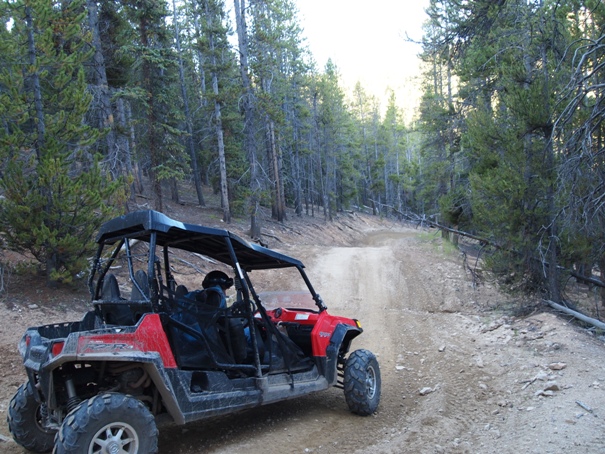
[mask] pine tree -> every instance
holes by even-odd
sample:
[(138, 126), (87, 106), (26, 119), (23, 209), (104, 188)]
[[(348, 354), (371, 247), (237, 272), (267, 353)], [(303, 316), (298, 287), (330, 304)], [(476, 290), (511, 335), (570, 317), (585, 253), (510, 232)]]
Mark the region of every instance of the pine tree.
[(136, 63), (133, 67), (134, 74), (129, 79), (129, 92), (133, 97), (134, 110), (140, 113), (140, 125), (138, 129), (139, 159), (146, 160), (152, 188), (154, 208), (161, 212), (164, 208), (164, 200), (162, 182), (166, 180), (178, 179), (182, 177), (187, 159), (180, 138), (183, 134), (179, 127), (179, 121), (182, 117), (180, 106), (173, 101), (180, 98), (178, 92), (178, 69), (177, 60), (170, 47), (171, 35), (166, 23), (168, 12), (165, 0), (129, 0), (125, 2), (127, 16), (135, 25), (136, 31), (132, 38), (132, 43), (125, 49), (136, 56)]
[(255, 239), (261, 237), (261, 225), (259, 217), (261, 191), (259, 161), (255, 138), (256, 108), (256, 98), (251, 75), (249, 34), (248, 30), (249, 26), (248, 6), (245, 0), (234, 0), (237, 33), (238, 39), (239, 61), (240, 73), (242, 84), (242, 108), (244, 120), (243, 145), (249, 164), (249, 196), (247, 204), (250, 217), (250, 236)]
[(223, 69), (229, 65), (231, 55), (227, 38), (227, 31), (223, 24), (224, 6), (222, 1), (214, 0), (198, 0), (201, 19), (202, 38), (198, 44), (203, 50), (209, 64), (212, 91), (211, 100), (213, 108), (212, 114), (214, 134), (219, 165), (219, 174), (221, 201), (221, 205), (223, 212), (223, 222), (231, 223), (231, 211), (230, 207), (228, 183), (223, 121), (222, 115), (222, 94), (219, 90), (219, 78), (224, 73)]
[(317, 106), (313, 111), (315, 125), (314, 132), (314, 144), (316, 176), (318, 183), (318, 201), (323, 208), (324, 218), (332, 221), (337, 207), (337, 188), (340, 157), (349, 153), (351, 117), (346, 108), (345, 95), (339, 84), (339, 73), (337, 68), (332, 62), (328, 61), (325, 72), (319, 79), (317, 87)]
[(205, 201), (202, 190), (202, 181), (198, 163), (198, 157), (195, 149), (193, 127), (193, 117), (190, 107), (190, 102), (188, 94), (189, 90), (186, 82), (185, 67), (185, 53), (181, 44), (181, 35), (177, 5), (176, 0), (172, 0), (175, 41), (179, 67), (179, 80), (183, 105), (185, 126), (187, 134), (186, 141), (186, 146), (188, 150), (196, 193), (198, 200), (199, 206), (205, 206)]
[(468, 228), (498, 243), (502, 248), (491, 259), (492, 266), (506, 276), (514, 275), (528, 289), (546, 291), (555, 301), (561, 298), (559, 273), (557, 265), (564, 240), (560, 234), (561, 196), (557, 192), (558, 171), (561, 155), (558, 139), (553, 134), (558, 105), (557, 98), (568, 75), (567, 56), (572, 55), (575, 44), (569, 39), (569, 8), (558, 0), (529, 2), (476, 0), (467, 2), (450, 0), (443, 2), (431, 2), (431, 26), (427, 31), (427, 61), (432, 63), (431, 84), (427, 84), (423, 101), (422, 120), (429, 135), (423, 161), (427, 170), (433, 165), (431, 193), (438, 193), (441, 213), (450, 222), (464, 220)]
[(45, 269), (48, 284), (52, 286), (60, 282), (69, 282), (73, 276), (86, 268), (94, 231), (113, 210), (106, 202), (118, 190), (119, 182), (112, 182), (102, 175), (97, 156), (90, 155), (89, 148), (99, 137), (99, 131), (84, 125), (83, 120), (91, 101), (84, 75), (83, 65), (91, 56), (88, 39), (79, 26), (85, 19), (81, 1), (63, 2), (57, 5), (44, 0), (29, 0), (3, 4), (3, 16), (12, 18), (12, 28), (3, 30), (0, 82), (4, 88), (0, 94), (0, 104), (3, 128), (0, 133), (2, 172), (1, 186), (5, 197), (0, 205), (0, 226), (10, 247), (33, 255)]
[[(605, 127), (603, 120), (605, 113), (605, 101), (603, 64), (605, 53), (605, 43), (603, 31), (605, 26), (605, 4), (597, 0), (573, 0), (561, 6), (559, 14), (567, 19), (569, 24), (570, 44), (568, 54), (572, 57), (569, 62), (571, 73), (567, 83), (561, 93), (561, 103), (564, 107), (557, 117), (555, 123), (555, 136), (562, 144), (561, 160), (557, 182), (557, 192), (562, 208), (560, 215), (562, 223), (561, 232), (563, 254), (577, 273), (590, 277), (595, 263), (600, 272), (601, 281), (605, 283), (605, 212), (603, 208), (603, 189), (605, 185)], [(605, 288), (600, 288), (601, 304), (605, 307)]]

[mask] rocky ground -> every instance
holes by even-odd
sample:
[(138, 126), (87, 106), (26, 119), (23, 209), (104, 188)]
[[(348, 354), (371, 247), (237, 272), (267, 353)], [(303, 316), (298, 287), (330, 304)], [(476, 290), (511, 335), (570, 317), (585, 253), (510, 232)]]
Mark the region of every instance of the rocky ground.
[[(603, 339), (536, 303), (536, 310), (530, 315), (515, 318), (511, 298), (499, 292), (494, 283), (474, 280), (458, 251), (444, 245), (435, 231), (422, 230), (362, 215), (346, 214), (330, 225), (313, 217), (284, 225), (268, 223), (265, 238), (269, 246), (302, 259), (312, 280), (332, 313), (358, 318), (365, 330), (352, 347), (370, 349), (378, 355), (382, 376), (382, 398), (378, 413), (366, 418), (349, 414), (341, 390), (336, 389), (218, 419), (182, 426), (165, 425), (160, 428), (160, 452), (170, 454), (217, 453), (435, 453), (519, 453), (603, 452), (605, 441), (605, 366), (601, 358), (605, 351)], [(26, 326), (79, 319), (86, 307), (87, 295), (84, 291), (50, 291), (35, 279), (12, 274), (7, 292), (0, 300), (0, 450), (5, 453), (24, 453), (11, 439), (4, 419), (10, 398), (25, 378), (16, 346)], [(178, 205), (166, 214), (189, 221), (197, 218)], [(244, 236), (244, 225), (232, 227)]]

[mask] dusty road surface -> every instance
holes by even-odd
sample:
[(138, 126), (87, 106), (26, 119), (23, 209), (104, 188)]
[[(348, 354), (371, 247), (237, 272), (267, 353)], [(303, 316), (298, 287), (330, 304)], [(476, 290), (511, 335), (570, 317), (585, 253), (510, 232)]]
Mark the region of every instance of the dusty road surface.
[[(569, 324), (567, 320), (546, 312), (515, 319), (502, 309), (508, 300), (487, 282), (475, 287), (457, 252), (443, 252), (440, 240), (432, 234), (401, 228), (367, 232), (353, 247), (286, 245), (281, 250), (303, 260), (314, 284), (332, 313), (358, 318), (366, 331), (354, 341), (353, 348), (368, 348), (378, 355), (382, 376), (382, 397), (378, 412), (366, 418), (349, 414), (342, 391), (335, 388), (310, 396), (186, 426), (161, 425), (159, 449), (162, 454), (231, 453), (595, 453), (605, 450), (605, 349), (603, 340)], [(24, 378), (15, 344), (26, 326), (80, 317), (72, 308), (61, 310), (6, 304), (2, 306), (0, 415), (1, 453), (25, 453), (11, 440), (5, 421), (8, 401)]]

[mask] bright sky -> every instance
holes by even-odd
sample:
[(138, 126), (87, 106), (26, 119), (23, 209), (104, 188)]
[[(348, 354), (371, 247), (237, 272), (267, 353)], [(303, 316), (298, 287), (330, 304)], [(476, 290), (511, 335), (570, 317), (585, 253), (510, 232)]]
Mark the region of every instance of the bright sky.
[(295, 0), (300, 12), (299, 17), (308, 45), (320, 69), (323, 69), (329, 57), (338, 67), (345, 88), (353, 87), (358, 80), (368, 93), (385, 100), (385, 91), (389, 87), (396, 91), (397, 104), (407, 108), (407, 100), (418, 99), (419, 89), (412, 80), (419, 70), (417, 55), (421, 50), (419, 46), (406, 41), (406, 34), (415, 41), (420, 41), (422, 34), (422, 25), (426, 17), (424, 11), (430, 0)]

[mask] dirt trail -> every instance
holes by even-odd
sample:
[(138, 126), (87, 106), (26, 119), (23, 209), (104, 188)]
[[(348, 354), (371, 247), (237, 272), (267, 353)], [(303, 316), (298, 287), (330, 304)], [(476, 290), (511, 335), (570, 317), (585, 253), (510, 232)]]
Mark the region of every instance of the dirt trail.
[[(602, 362), (604, 343), (547, 312), (522, 319), (511, 319), (493, 309), (506, 299), (488, 284), (474, 289), (458, 255), (443, 254), (438, 242), (419, 237), (417, 230), (403, 229), (369, 233), (357, 247), (330, 247), (296, 246), (285, 252), (302, 259), (312, 280), (332, 313), (358, 318), (366, 331), (354, 342), (353, 348), (368, 348), (378, 356), (382, 375), (382, 400), (377, 414), (363, 418), (349, 413), (341, 390), (333, 389), (296, 400), (181, 427), (166, 424), (160, 428), (160, 452), (165, 454), (222, 453), (493, 453), (519, 453), (602, 452), (605, 441), (605, 368)], [(0, 435), (9, 436), (4, 419), (9, 398), (23, 378), (16, 355), (15, 342), (27, 324), (15, 311), (2, 307), (3, 324), (1, 349), (3, 372), (0, 399)], [(5, 453), (25, 452), (3, 437), (0, 448)], [(48, 316), (65, 320), (65, 313)]]
[[(605, 428), (599, 409), (605, 408), (605, 368), (601, 365), (604, 344), (549, 313), (518, 320), (509, 319), (490, 309), (505, 299), (487, 284), (474, 289), (458, 255), (446, 255), (425, 239), (419, 239), (417, 230), (371, 232), (359, 246), (323, 248), (300, 246), (287, 252), (303, 259), (311, 278), (332, 313), (358, 318), (366, 330), (354, 343), (354, 348), (368, 348), (378, 355), (382, 376), (382, 400), (377, 414), (365, 419), (348, 413), (341, 390), (335, 389), (291, 402), (285, 402), (216, 421), (162, 432), (163, 452), (170, 453), (324, 453), (519, 453), (602, 452)], [(549, 396), (534, 396), (553, 382), (560, 388)], [(550, 363), (567, 364), (563, 370), (555, 371), (547, 368)], [(589, 404), (595, 410), (593, 415), (577, 404), (575, 400)], [(172, 441), (177, 437), (182, 441), (177, 445)]]

